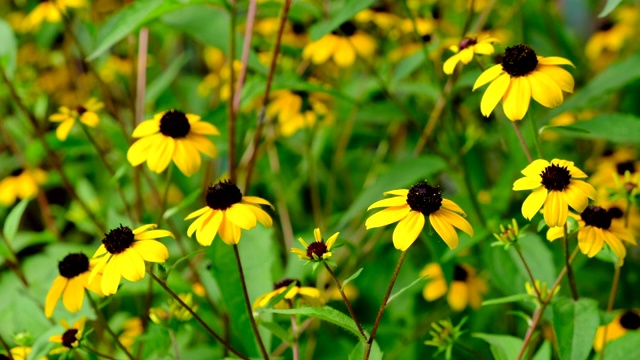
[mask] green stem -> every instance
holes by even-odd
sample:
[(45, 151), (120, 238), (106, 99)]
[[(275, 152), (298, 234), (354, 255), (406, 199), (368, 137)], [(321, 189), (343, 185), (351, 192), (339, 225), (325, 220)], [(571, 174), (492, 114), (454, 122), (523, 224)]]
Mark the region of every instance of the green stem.
[(524, 151), (526, 156), (529, 163), (533, 162), (533, 158), (529, 149), (526, 143), (519, 127), (516, 123), (517, 122), (509, 120), (512, 125), (520, 143)]
[(529, 277), (532, 285), (534, 288), (540, 303), (543, 301), (542, 296), (536, 284), (535, 277), (534, 277), (530, 268), (525, 258), (519, 245), (517, 244), (516, 243), (514, 247), (522, 262), (525, 267)]
[(171, 182), (173, 169), (174, 166), (170, 164), (167, 171), (166, 178), (166, 183), (165, 190), (163, 194), (160, 210), (160, 212), (157, 223), (159, 227), (160, 226), (163, 220), (164, 216), (163, 216), (166, 209)]
[(341, 295), (350, 314), (364, 339), (368, 339), (360, 323), (357, 318), (349, 300), (343, 290), (343, 287), (341, 283), (337, 278), (335, 274), (327, 263), (323, 261), (323, 264), (329, 273), (336, 284)]
[(88, 346), (81, 344), (80, 347), (86, 351), (95, 355), (98, 357), (110, 360), (115, 360), (117, 359), (109, 355), (99, 352), (96, 350)]
[[(618, 287), (621, 273), (621, 267), (616, 263), (612, 286), (610, 292), (607, 308), (607, 313), (611, 313), (613, 309), (615, 299), (617, 292)], [(605, 349), (607, 341), (608, 326), (605, 326), (602, 337), (602, 348), (599, 355), (599, 359), (602, 360), (604, 359)]]
[(527, 117), (529, 117), (531, 126), (532, 133), (538, 157), (538, 158), (543, 159), (544, 157), (541, 146), (540, 141), (538, 130), (536, 123), (533, 117), (527, 113)]
[(133, 360), (135, 359), (127, 349), (120, 341), (118, 337), (115, 333), (110, 327), (104, 315), (100, 310), (97, 304), (90, 294), (88, 290), (85, 290), (87, 299), (88, 298), (91, 305), (95, 312), (99, 322), (101, 322), (105, 329), (111, 336), (116, 344), (125, 354), (128, 359)]
[(565, 259), (565, 265), (567, 268), (567, 277), (570, 284), (573, 300), (577, 301), (579, 298), (578, 292), (573, 270), (571, 266), (568, 245), (568, 235), (567, 226), (566, 222), (563, 228), (564, 231), (563, 244)]
[(10, 348), (2, 336), (0, 334), (0, 343), (6, 352), (7, 353), (7, 357), (12, 360), (14, 359), (11, 353)]

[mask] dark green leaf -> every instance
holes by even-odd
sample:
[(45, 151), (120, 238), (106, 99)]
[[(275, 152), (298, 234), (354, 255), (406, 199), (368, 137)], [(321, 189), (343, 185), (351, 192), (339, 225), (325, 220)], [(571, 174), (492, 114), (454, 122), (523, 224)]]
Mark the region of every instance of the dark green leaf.
[(404, 292), (412, 287), (417, 284), (421, 282), (426, 280), (426, 277), (420, 276), (422, 277), (420, 277), (413, 281), (408, 285), (404, 287), (389, 297), (388, 301), (387, 302), (387, 306), (396, 298)]
[(275, 322), (260, 321), (260, 326), (261, 326), (267, 329), (273, 334), (282, 340), (286, 342), (291, 342), (292, 338), (291, 334), (285, 329), (281, 326)]
[(352, 281), (356, 279), (360, 274), (363, 270), (365, 268), (361, 268), (343, 282), (342, 285), (342, 289), (344, 289), (347, 284)]
[(640, 332), (630, 331), (622, 337), (607, 344), (605, 348), (605, 360), (634, 359), (640, 359), (640, 347), (637, 345), (640, 344)]
[(594, 337), (599, 323), (598, 302), (592, 299), (582, 298), (577, 301), (570, 299), (563, 298), (556, 301), (553, 305), (553, 326), (557, 336), (558, 341), (559, 355), (562, 360), (580, 360), (587, 359), (593, 345)]
[(476, 333), (472, 335), (483, 340), (490, 344), (491, 351), (495, 360), (512, 360), (517, 358), (522, 347), (523, 341), (522, 339), (507, 335), (499, 335), (480, 333)]
[(571, 130), (567, 130), (567, 127), (551, 127), (547, 129), (560, 133), (565, 136), (570, 137), (589, 139), (601, 139), (619, 143), (640, 143), (640, 118), (629, 114), (608, 114), (597, 116), (588, 121), (579, 122), (571, 126)]

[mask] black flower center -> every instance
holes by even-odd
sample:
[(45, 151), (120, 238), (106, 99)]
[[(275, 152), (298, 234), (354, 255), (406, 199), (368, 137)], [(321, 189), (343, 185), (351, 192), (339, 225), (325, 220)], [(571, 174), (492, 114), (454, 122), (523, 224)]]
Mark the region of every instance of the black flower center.
[(76, 112), (77, 111), (79, 115), (83, 115), (83, 114), (88, 111), (87, 110), (84, 106), (80, 105), (79, 104), (76, 108)]
[(68, 254), (63, 260), (59, 262), (58, 267), (60, 275), (68, 279), (71, 279), (89, 270), (89, 260), (86, 255), (82, 253)]
[(528, 46), (523, 44), (519, 44), (512, 47), (507, 47), (503, 56), (501, 64), (504, 71), (513, 77), (517, 77), (527, 75), (535, 69), (538, 63), (538, 60), (535, 51)]
[(626, 311), (621, 317), (619, 321), (621, 326), (626, 329), (629, 330), (636, 330), (640, 328), (640, 316), (636, 313), (632, 311)]
[(300, 22), (293, 22), (292, 26), (292, 30), (294, 34), (299, 35), (301, 35), (305, 33), (306, 31), (306, 25)]
[(0, 360), (10, 360), (10, 359), (7, 355), (1, 354), (0, 355)]
[(553, 164), (546, 167), (544, 171), (541, 173), (542, 183), (544, 187), (548, 190), (562, 191), (570, 184), (571, 176), (569, 171), (567, 167)]
[(132, 230), (128, 227), (120, 225), (120, 227), (111, 230), (102, 241), (108, 252), (115, 255), (125, 251), (131, 246), (134, 241), (134, 235)]
[(353, 22), (348, 21), (339, 26), (338, 31), (334, 31), (334, 34), (339, 35), (341, 34), (348, 37), (354, 35), (357, 29)]
[(609, 20), (605, 20), (607, 21), (602, 22), (598, 28), (599, 31), (607, 31), (614, 27), (615, 24), (611, 21)]
[(225, 210), (233, 205), (242, 201), (242, 194), (239, 188), (229, 180), (221, 181), (214, 185), (208, 188), (206, 196), (206, 202), (209, 207), (216, 210)]
[(310, 244), (307, 249), (307, 255), (310, 259), (314, 259), (314, 253), (317, 257), (317, 258), (321, 259), (324, 254), (328, 252), (328, 249), (325, 242), (324, 241), (320, 241), (320, 242), (315, 241)]
[(628, 171), (633, 174), (635, 171), (635, 162), (632, 160), (630, 160), (625, 162), (619, 163), (616, 166), (616, 170), (619, 175), (623, 175)]
[(463, 267), (459, 265), (455, 265), (453, 277), (454, 281), (466, 281), (469, 275), (467, 271)]
[(477, 44), (477, 39), (473, 38), (465, 38), (460, 42), (459, 47), (459, 49), (460, 51), (470, 46)]
[(76, 329), (68, 329), (62, 336), (62, 345), (68, 348), (73, 348), (72, 344), (78, 340), (76, 337), (78, 330)]
[(602, 229), (607, 229), (611, 226), (612, 218), (611, 214), (606, 210), (601, 207), (597, 206), (589, 206), (582, 212), (581, 217), (587, 226), (593, 226)]
[(13, 170), (10, 175), (15, 177), (18, 176), (23, 173), (24, 170), (22, 168), (18, 168), (18, 169)]
[(425, 180), (411, 187), (407, 196), (407, 202), (413, 211), (418, 211), (425, 215), (428, 215), (440, 209), (442, 201), (441, 190), (440, 192), (439, 186), (429, 186)]
[(422, 35), (421, 38), (424, 43), (428, 43), (430, 42), (432, 38), (430, 34), (424, 34), (426, 35)]
[(170, 110), (165, 112), (160, 121), (160, 131), (163, 135), (172, 137), (173, 138), (182, 138), (186, 137), (189, 133), (191, 127), (188, 120), (186, 116), (183, 112), (176, 110)]
[(295, 282), (295, 286), (300, 286), (300, 281), (295, 279), (287, 278), (285, 278), (275, 283), (273, 289), (276, 290), (281, 288), (285, 288), (289, 286), (290, 284)]
[(624, 214), (622, 210), (618, 207), (612, 207), (606, 212), (614, 219), (620, 219), (622, 218)]

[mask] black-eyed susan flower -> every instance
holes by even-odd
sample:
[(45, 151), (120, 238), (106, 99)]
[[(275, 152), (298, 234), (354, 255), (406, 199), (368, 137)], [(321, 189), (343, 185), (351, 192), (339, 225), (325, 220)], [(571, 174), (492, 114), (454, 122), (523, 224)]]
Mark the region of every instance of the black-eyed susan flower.
[[(229, 100), (231, 93), (231, 70), (229, 65), (229, 61), (222, 50), (214, 47), (206, 47), (203, 56), (205, 62), (210, 71), (198, 86), (197, 90), (199, 95), (203, 97), (207, 96), (213, 93), (213, 97), (216, 102), (223, 102)], [(242, 68), (242, 62), (239, 60), (234, 60), (233, 65), (233, 71), (234, 79), (238, 79), (240, 73)]]
[(37, 168), (29, 168), (25, 169), (18, 169), (12, 172), (10, 176), (8, 176), (0, 181), (0, 204), (4, 206), (10, 206), (14, 204), (17, 199), (26, 199), (35, 197), (38, 193), (41, 185), (45, 183), (47, 179), (47, 175), (45, 171)]
[(328, 259), (332, 256), (331, 249), (340, 233), (338, 232), (329, 237), (326, 242), (323, 240), (319, 227), (314, 230), (314, 235), (315, 241), (309, 244), (300, 237), (298, 238), (299, 242), (303, 245), (304, 249), (294, 248), (291, 251), (297, 255), (301, 259), (309, 261), (322, 261)]
[(133, 282), (143, 279), (145, 275), (145, 261), (160, 263), (165, 262), (169, 255), (167, 247), (155, 239), (165, 237), (175, 238), (173, 234), (166, 230), (153, 230), (158, 225), (152, 224), (147, 224), (133, 230), (126, 226), (121, 226), (111, 230), (106, 235), (93, 257), (99, 260), (91, 272), (89, 282), (102, 270), (103, 274), (100, 283), (102, 292), (106, 295), (116, 294), (121, 277)]
[[(631, 230), (625, 228), (620, 210), (605, 209), (599, 206), (587, 206), (579, 217), (574, 215), (569, 215), (576, 219), (579, 225), (578, 232), (578, 244), (581, 252), (589, 257), (593, 257), (603, 249), (605, 242), (618, 258), (621, 265), (626, 255), (626, 249), (623, 241), (631, 244), (636, 245), (636, 240)], [(547, 235), (547, 239), (551, 241), (565, 236), (563, 227), (553, 227), (548, 230)]]
[(155, 115), (153, 119), (143, 121), (134, 130), (132, 136), (139, 139), (128, 149), (127, 158), (132, 166), (137, 166), (146, 161), (149, 169), (157, 173), (164, 171), (172, 160), (184, 175), (190, 176), (197, 172), (201, 165), (200, 152), (212, 158), (217, 157), (217, 148), (205, 135), (219, 135), (218, 129), (213, 125), (201, 120), (200, 116), (192, 114), (186, 114), (177, 110), (169, 110)]
[(62, 319), (61, 322), (65, 330), (64, 334), (50, 336), (49, 341), (55, 343), (60, 344), (63, 346), (54, 349), (49, 352), (50, 355), (61, 354), (68, 351), (72, 350), (78, 347), (84, 331), (85, 324), (86, 318), (82, 317), (76, 322), (71, 327), (66, 320)]
[(557, 65), (573, 65), (569, 60), (559, 57), (547, 57), (537, 56), (534, 50), (526, 45), (521, 44), (506, 48), (501, 63), (493, 66), (482, 73), (476, 81), (473, 87), (474, 90), (491, 82), (484, 94), (481, 101), (481, 111), (484, 116), (488, 117), (498, 103), (502, 100), (504, 113), (512, 121), (521, 120), (528, 110), (531, 97), (543, 106), (551, 108), (558, 106), (563, 102), (563, 92), (572, 93), (574, 86), (574, 80), (571, 74)]
[(61, 297), (64, 305), (67, 310), (74, 313), (80, 310), (83, 304), (86, 288), (101, 296), (103, 294), (100, 287), (101, 273), (96, 274), (95, 279), (89, 283), (89, 276), (97, 264), (95, 260), (89, 260), (87, 256), (82, 253), (74, 253), (66, 256), (63, 260), (58, 263), (59, 276), (56, 277), (46, 297), (45, 304), (45, 316), (51, 318), (56, 305)]
[(364, 58), (368, 58), (374, 54), (376, 47), (375, 40), (363, 32), (357, 30), (354, 24), (350, 22), (344, 22), (335, 33), (328, 34), (316, 41), (305, 46), (302, 54), (304, 59), (308, 59), (315, 64), (322, 64), (332, 58), (337, 65), (344, 68), (349, 67), (356, 61), (356, 54)]
[(258, 297), (253, 304), (253, 310), (267, 306), (271, 300), (281, 294), (293, 283), (295, 283), (280, 302), (276, 303), (274, 307), (279, 309), (290, 308), (294, 301), (297, 300), (308, 306), (320, 306), (323, 302), (320, 291), (317, 288), (301, 286), (300, 281), (293, 279), (285, 278), (274, 284), (274, 290)]
[(497, 41), (497, 39), (491, 37), (485, 36), (476, 38), (470, 37), (465, 38), (457, 45), (451, 46), (450, 48), (455, 54), (445, 61), (443, 65), (443, 70), (445, 74), (451, 75), (459, 61), (466, 65), (472, 61), (475, 54), (486, 55), (494, 54), (494, 49), (492, 43)]
[[(636, 309), (632, 310), (628, 310), (616, 316), (609, 324), (598, 327), (594, 340), (593, 347), (596, 352), (600, 352), (604, 346), (604, 344), (620, 338), (631, 331), (636, 331), (640, 329), (640, 311)], [(605, 328), (606, 330), (606, 340), (605, 337)]]
[(529, 220), (544, 206), (544, 217), (546, 224), (550, 227), (565, 226), (568, 214), (568, 205), (578, 212), (582, 212), (587, 207), (589, 199), (595, 199), (596, 191), (591, 185), (579, 179), (587, 178), (586, 174), (576, 167), (573, 162), (564, 160), (554, 159), (550, 162), (542, 159), (537, 159), (520, 172), (526, 176), (519, 179), (513, 184), (513, 190), (535, 190), (527, 197), (522, 206), (522, 215)]
[(464, 264), (458, 264), (454, 266), (453, 281), (449, 287), (446, 281), (442, 269), (438, 263), (430, 263), (421, 271), (420, 275), (427, 277), (428, 282), (423, 289), (423, 297), (428, 301), (433, 301), (447, 294), (447, 301), (452, 310), (457, 311), (462, 311), (469, 305), (476, 310), (481, 307), (483, 296), (488, 290), (486, 282), (481, 278), (476, 275), (475, 269), (468, 265)]
[(614, 14), (600, 24), (597, 29), (588, 40), (585, 46), (585, 53), (591, 66), (596, 69), (602, 69), (618, 57), (625, 44), (628, 44), (635, 34), (635, 29), (638, 19), (638, 9), (634, 6), (620, 6)]
[(74, 108), (63, 106), (59, 108), (59, 112), (54, 114), (49, 117), (49, 120), (53, 122), (59, 122), (60, 124), (56, 130), (56, 135), (59, 140), (64, 141), (66, 140), (71, 129), (77, 120), (86, 125), (93, 128), (97, 127), (100, 120), (97, 112), (104, 107), (103, 103), (94, 98), (91, 98), (82, 105), (79, 105)]
[(279, 133), (283, 136), (287, 137), (292, 135), (300, 129), (313, 127), (319, 117), (331, 117), (331, 112), (327, 105), (324, 97), (320, 94), (286, 90), (279, 90), (272, 93), (272, 99), (269, 103), (266, 110), (266, 116), (278, 119), (278, 123)]
[(619, 188), (624, 179), (626, 173), (629, 172), (632, 176), (640, 171), (640, 161), (637, 160), (637, 155), (635, 150), (631, 148), (623, 147), (597, 158), (594, 172), (590, 179), (590, 183), (599, 188), (609, 188), (614, 189)]
[(273, 207), (269, 202), (261, 198), (252, 196), (244, 196), (236, 185), (227, 180), (219, 182), (209, 187), (205, 196), (206, 206), (188, 215), (185, 220), (197, 218), (189, 227), (187, 233), (190, 238), (195, 231), (197, 241), (204, 246), (210, 246), (217, 233), (227, 245), (239, 244), (242, 229), (249, 230), (255, 227), (258, 221), (266, 227), (272, 227), (272, 219), (259, 205), (267, 205)]
[(28, 30), (37, 30), (44, 21), (55, 23), (60, 22), (68, 7), (73, 8), (80, 8), (88, 6), (85, 0), (46, 0), (40, 2), (24, 19), (23, 27)]
[[(12, 358), (15, 360), (26, 360), (28, 356), (31, 352), (32, 351), (31, 347), (25, 346), (18, 346), (10, 349), (10, 353)], [(6, 355), (0, 353), (0, 358), (4, 358), (9, 359), (10, 357)]]
[(429, 218), (430, 223), (438, 234), (452, 250), (458, 246), (459, 239), (454, 227), (459, 229), (473, 237), (473, 228), (460, 214), (465, 215), (464, 211), (456, 204), (450, 200), (442, 198), (439, 186), (430, 186), (425, 180), (412, 186), (409, 190), (401, 189), (385, 192), (384, 195), (394, 195), (394, 197), (381, 200), (374, 203), (368, 209), (384, 207), (387, 208), (369, 217), (366, 221), (365, 225), (367, 229), (379, 227), (398, 222), (393, 234), (393, 242), (396, 249), (406, 251), (417, 238), (424, 227), (425, 217)]

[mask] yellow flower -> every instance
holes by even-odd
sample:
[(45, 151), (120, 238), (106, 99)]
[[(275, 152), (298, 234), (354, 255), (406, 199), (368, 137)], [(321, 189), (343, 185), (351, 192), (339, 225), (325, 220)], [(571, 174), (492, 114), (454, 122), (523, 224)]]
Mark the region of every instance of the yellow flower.
[(565, 226), (568, 214), (568, 205), (578, 212), (582, 212), (587, 207), (589, 199), (595, 199), (596, 193), (595, 189), (587, 183), (578, 179), (587, 178), (586, 174), (576, 167), (573, 162), (564, 160), (554, 159), (550, 162), (539, 158), (530, 164), (521, 172), (526, 176), (517, 180), (513, 185), (513, 190), (535, 190), (527, 197), (522, 206), (522, 215), (530, 221), (544, 204), (544, 217), (546, 224), (550, 227)]
[(103, 272), (102, 278), (100, 282), (102, 292), (106, 295), (116, 294), (121, 277), (133, 282), (141, 280), (145, 277), (145, 261), (160, 263), (165, 262), (169, 255), (167, 247), (155, 239), (168, 236), (175, 238), (173, 234), (166, 230), (152, 230), (158, 225), (148, 224), (132, 230), (128, 227), (123, 226), (110, 230), (103, 240), (93, 257), (100, 259), (93, 269), (89, 277), (90, 284), (99, 271)]
[(620, 148), (610, 154), (598, 158), (596, 167), (593, 175), (590, 179), (590, 181), (595, 187), (613, 188), (617, 188), (620, 183), (624, 181), (624, 176), (627, 171), (632, 175), (636, 174), (640, 169), (640, 161), (636, 160), (636, 153), (634, 149), (630, 148)]
[(612, 17), (615, 21), (607, 19), (600, 25), (595, 33), (590, 37), (585, 46), (585, 55), (589, 60), (589, 64), (597, 69), (602, 69), (615, 60), (623, 48), (633, 37), (635, 33), (635, 29), (638, 19), (638, 11), (636, 7), (632, 6), (620, 6)]
[(318, 116), (330, 117), (331, 113), (322, 96), (314, 93), (298, 92), (287, 90), (279, 90), (272, 93), (272, 99), (269, 103), (266, 110), (266, 115), (272, 118), (277, 117), (278, 119), (280, 134), (287, 137), (292, 135), (300, 129), (312, 127), (315, 123)]
[(355, 20), (360, 23), (366, 23), (370, 22), (374, 24), (381, 29), (387, 31), (391, 31), (401, 20), (397, 15), (390, 13), (387, 9), (381, 8), (379, 9), (367, 9), (363, 10), (356, 14)]
[(292, 248), (292, 252), (296, 254), (301, 259), (311, 261), (321, 261), (328, 259), (332, 256), (331, 249), (340, 233), (338, 232), (334, 234), (325, 242), (323, 240), (321, 235), (320, 228), (315, 228), (314, 233), (315, 241), (308, 245), (300, 236), (298, 239), (305, 249)]
[(384, 195), (394, 195), (394, 197), (378, 201), (371, 205), (368, 210), (375, 208), (385, 207), (387, 208), (369, 217), (365, 224), (367, 229), (379, 227), (398, 222), (393, 234), (393, 242), (396, 249), (406, 251), (417, 238), (424, 227), (425, 221), (425, 216), (428, 216), (430, 223), (438, 234), (452, 250), (458, 246), (459, 239), (454, 227), (459, 229), (473, 237), (473, 228), (460, 214), (465, 215), (464, 211), (451, 200), (443, 199), (438, 186), (433, 187), (422, 181), (408, 189), (402, 189), (385, 192)]
[(460, 42), (459, 46), (454, 45), (450, 47), (450, 50), (456, 53), (456, 54), (447, 59), (443, 65), (443, 71), (448, 75), (452, 74), (459, 61), (466, 65), (470, 63), (473, 59), (474, 54), (489, 55), (494, 53), (494, 48), (492, 44), (494, 42), (498, 39), (484, 36), (483, 38), (465, 38)]
[(197, 241), (204, 246), (210, 246), (217, 233), (227, 245), (239, 244), (242, 229), (249, 230), (255, 227), (258, 221), (266, 227), (272, 227), (272, 218), (258, 205), (267, 205), (273, 207), (269, 202), (261, 198), (252, 196), (244, 196), (236, 185), (227, 180), (219, 182), (215, 185), (209, 186), (206, 196), (206, 206), (188, 215), (185, 220), (197, 218), (189, 227), (187, 233), (190, 238), (195, 231)]
[[(210, 72), (198, 86), (197, 90), (199, 95), (203, 97), (208, 96), (213, 90), (217, 90), (216, 100), (220, 102), (229, 100), (231, 92), (231, 73), (229, 65), (222, 50), (214, 47), (206, 47), (203, 56), (208, 68)], [(233, 67), (234, 79), (238, 79), (243, 63), (239, 60), (234, 60)]]
[(473, 91), (491, 81), (481, 100), (481, 112), (487, 118), (502, 98), (503, 109), (506, 116), (513, 121), (522, 119), (528, 110), (531, 97), (543, 106), (551, 108), (558, 106), (563, 102), (563, 92), (572, 93), (574, 86), (574, 79), (570, 73), (556, 65), (573, 65), (569, 60), (559, 57), (546, 57), (538, 56), (529, 46), (520, 44), (506, 49), (501, 63), (493, 66), (482, 73), (476, 81), (473, 87)]
[[(31, 347), (23, 346), (18, 346), (10, 349), (10, 353), (14, 360), (26, 360), (28, 355), (31, 353)], [(0, 357), (5, 356), (4, 354), (0, 354)]]
[(83, 334), (86, 318), (82, 316), (73, 326), (69, 326), (66, 320), (62, 319), (61, 323), (66, 331), (60, 335), (54, 335), (49, 338), (49, 341), (60, 344), (63, 346), (54, 349), (49, 352), (50, 355), (61, 354), (68, 351), (78, 347)]
[(102, 274), (96, 274), (96, 280), (89, 282), (89, 276), (97, 264), (97, 261), (88, 259), (83, 253), (74, 253), (66, 256), (63, 260), (58, 263), (59, 276), (54, 280), (50, 289), (46, 296), (45, 307), (45, 317), (51, 318), (56, 305), (62, 295), (63, 304), (68, 311), (74, 313), (80, 310), (84, 302), (85, 288), (101, 296), (103, 295), (100, 286)]
[[(627, 310), (613, 319), (609, 324), (603, 326), (599, 326), (595, 335), (593, 347), (596, 352), (600, 352), (602, 349), (604, 344), (622, 337), (629, 331), (637, 331), (640, 327), (640, 311), (636, 310)], [(606, 334), (606, 342), (604, 337), (605, 332), (605, 328), (607, 329)]]
[(99, 122), (99, 117), (96, 112), (104, 107), (103, 103), (94, 98), (91, 98), (85, 103), (74, 108), (69, 108), (65, 106), (59, 108), (59, 112), (50, 116), (49, 120), (53, 122), (59, 122), (61, 123), (56, 130), (56, 136), (61, 142), (66, 140), (71, 129), (77, 120), (90, 127), (94, 128), (98, 126)]
[(192, 114), (186, 114), (177, 110), (169, 110), (155, 115), (153, 119), (143, 121), (134, 130), (132, 136), (139, 139), (128, 149), (127, 158), (132, 166), (137, 166), (146, 161), (149, 169), (157, 173), (164, 171), (172, 160), (184, 175), (190, 176), (196, 173), (201, 165), (200, 152), (212, 158), (217, 157), (217, 147), (204, 135), (220, 135), (218, 129), (213, 125), (201, 120), (200, 116)]
[(130, 351), (139, 335), (143, 334), (144, 330), (142, 320), (140, 317), (134, 317), (125, 321), (122, 326), (123, 331), (118, 338), (121, 343)]
[[(636, 245), (636, 241), (632, 232), (624, 227), (624, 221), (621, 219), (622, 215), (619, 209), (607, 209), (597, 206), (588, 206), (579, 216), (571, 214), (569, 215), (576, 219), (579, 225), (578, 236), (578, 245), (583, 254), (589, 257), (593, 257), (602, 250), (605, 243), (609, 246), (622, 264), (626, 254), (626, 249), (622, 241)], [(564, 227), (551, 227), (547, 233), (547, 239), (551, 241), (564, 237)]]
[(279, 309), (290, 308), (296, 298), (299, 298), (304, 304), (312, 306), (318, 306), (322, 305), (323, 301), (319, 290), (315, 288), (300, 286), (300, 281), (286, 278), (274, 284), (274, 290), (257, 298), (253, 305), (253, 310), (266, 306), (271, 300), (284, 292), (290, 284), (295, 282), (295, 284), (284, 297), (285, 298), (273, 306)]
[(46, 0), (40, 2), (26, 17), (23, 24), (24, 28), (30, 30), (36, 30), (39, 28), (43, 21), (54, 23), (61, 21), (62, 17), (66, 12), (67, 7), (77, 8), (86, 7), (86, 0)]
[(308, 59), (315, 64), (322, 64), (332, 58), (337, 65), (344, 68), (349, 67), (356, 61), (356, 55), (366, 58), (370, 57), (374, 54), (376, 47), (375, 40), (365, 33), (358, 31), (352, 22), (346, 22), (340, 26), (336, 33), (328, 34), (320, 39), (305, 46), (302, 54), (304, 59)]
[(47, 180), (47, 175), (42, 169), (18, 169), (9, 176), (0, 181), (0, 204), (4, 206), (10, 206), (14, 204), (17, 199), (25, 199), (35, 197), (39, 191), (39, 187)]
[(447, 301), (452, 310), (457, 311), (462, 311), (469, 305), (475, 309), (481, 308), (483, 294), (487, 293), (488, 289), (486, 282), (475, 274), (475, 270), (470, 266), (465, 264), (455, 265), (454, 268), (453, 281), (450, 287), (447, 284), (441, 266), (437, 263), (430, 263), (420, 273), (421, 276), (426, 276), (428, 281), (423, 290), (423, 297), (428, 301), (433, 301), (447, 294)]

